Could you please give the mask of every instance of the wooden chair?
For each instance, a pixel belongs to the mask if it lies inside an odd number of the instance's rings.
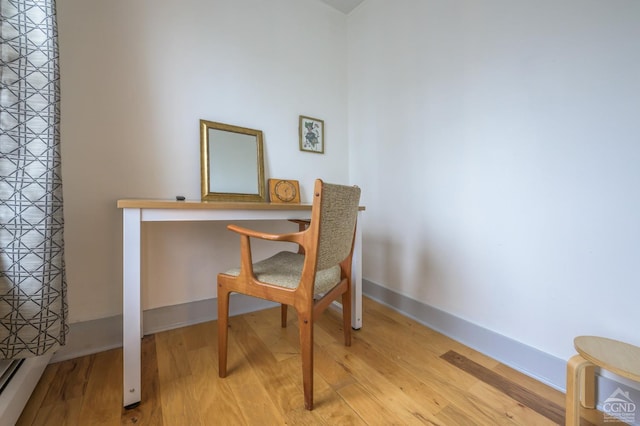
[[[286,327],[286,311],[288,304],[297,310],[300,339],[305,409],[313,410],[313,320],[341,295],[345,346],[351,346],[351,273],[353,246],[360,193],[360,188],[326,183],[319,179],[315,181],[311,219],[307,228],[301,226],[298,232],[283,234],[270,234],[255,231],[229,224],[228,228],[240,235],[241,266],[218,275],[218,325],[219,377],[225,378],[227,370],[227,355],[229,295],[232,291],[280,303],[282,307],[282,327]],[[267,259],[253,264],[250,243],[250,238],[297,243],[303,249],[296,252],[282,251]]]

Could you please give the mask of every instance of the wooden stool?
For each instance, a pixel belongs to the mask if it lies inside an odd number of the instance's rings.
[[[574,339],[574,346],[578,353],[569,360],[567,366],[566,411],[566,425],[579,425],[580,419],[580,401],[585,408],[594,408],[596,403],[595,398],[595,367],[599,367],[626,378],[640,382],[640,348],[635,346],[610,339],[592,336],[579,336]]]

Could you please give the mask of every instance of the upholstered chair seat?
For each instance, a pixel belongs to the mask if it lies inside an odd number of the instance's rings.
[[[282,251],[271,257],[253,264],[253,271],[258,281],[268,284],[293,289],[300,284],[305,255],[286,251]],[[341,279],[341,270],[339,264],[329,268],[317,271],[314,284],[314,296],[324,294],[339,283]],[[240,267],[227,270],[225,274],[237,277],[240,273]]]

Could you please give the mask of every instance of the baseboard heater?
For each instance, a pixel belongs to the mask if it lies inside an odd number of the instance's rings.
[[[24,359],[17,360],[0,360],[0,396],[8,385],[11,379],[17,371],[20,366],[24,361]]]
[[[0,360],[0,419],[2,419],[2,425],[12,425],[16,423],[40,378],[51,358],[52,354],[48,354],[37,357],[18,360]]]

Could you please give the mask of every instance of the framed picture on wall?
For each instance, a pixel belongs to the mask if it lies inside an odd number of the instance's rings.
[[[324,121],[322,120],[304,116],[299,116],[299,138],[300,150],[315,153],[324,153]]]

